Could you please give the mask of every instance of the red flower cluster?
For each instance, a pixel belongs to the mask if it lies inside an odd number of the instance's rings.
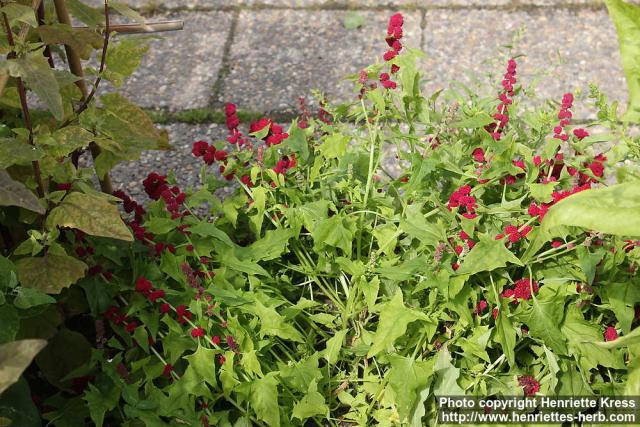
[[[625,244],[623,248],[623,251],[624,249],[625,253],[628,253],[636,247],[640,247],[640,240],[635,241],[629,240],[625,240]]]
[[[238,146],[242,146],[248,142],[248,140],[238,129],[240,121],[237,115],[237,109],[235,104],[231,103],[226,103],[225,108],[226,124],[229,131],[229,136],[227,137],[227,141],[232,144],[238,144]]]
[[[191,336],[194,338],[203,337],[205,336],[205,332],[203,328],[201,327],[196,327],[191,330]]]
[[[283,128],[275,123],[271,119],[263,118],[259,120],[250,124],[250,133],[258,132],[262,130],[268,126],[269,130],[267,134],[264,138],[264,140],[267,146],[276,145],[280,144],[284,140],[289,137],[288,133],[283,133]]]
[[[390,61],[398,55],[402,48],[401,40],[403,36],[403,16],[399,12],[390,17],[387,30],[387,36],[385,39],[390,48],[390,50],[385,53],[383,57],[384,61]],[[391,72],[393,73],[397,72],[399,68],[396,66],[392,66]]]
[[[390,80],[390,75],[387,73],[381,73],[379,76],[380,81],[382,85],[385,89],[396,89],[397,85],[394,81]]]
[[[273,169],[276,173],[281,174],[286,174],[287,170],[294,168],[297,164],[295,153],[290,156],[284,156],[278,161]]]
[[[589,136],[589,133],[585,130],[581,128],[577,128],[573,130],[573,132],[574,136],[579,140],[581,140]]]
[[[169,188],[168,187],[162,192],[161,196],[165,203],[165,207],[168,212],[171,213],[171,218],[176,219],[185,215],[180,212],[180,207],[184,202],[186,198],[186,194],[182,192],[179,187],[175,186]]]
[[[514,298],[513,302],[517,304],[519,300],[529,300],[531,297],[531,289],[535,293],[537,293],[539,288],[537,282],[529,278],[524,278],[515,282],[515,285],[513,289],[507,289],[502,292],[502,297],[507,298]]]
[[[472,156],[475,161],[480,163],[484,163],[486,161],[485,156],[484,150],[482,148],[478,147],[477,149],[476,147],[472,153]]]
[[[463,230],[459,232],[459,237],[468,244],[469,247],[472,248],[475,246],[475,241],[473,241],[469,235],[464,231]]]
[[[604,333],[604,340],[607,341],[612,341],[617,339],[618,338],[618,334],[617,330],[614,327],[610,326],[608,327],[607,327]]]
[[[474,311],[475,314],[478,315],[482,314],[483,311],[487,309],[488,305],[487,301],[485,300],[480,300],[477,304]]]
[[[524,395],[528,397],[534,396],[540,389],[540,384],[534,377],[527,375],[523,375],[518,378],[519,385],[523,388]]]
[[[217,150],[214,145],[210,145],[205,141],[200,140],[195,142],[192,147],[192,154],[197,157],[202,157],[204,162],[208,165],[212,165],[215,161],[226,161],[228,154],[225,150]]]
[[[172,220],[183,216],[180,212],[180,205],[186,200],[186,194],[181,192],[178,186],[169,187],[166,177],[155,172],[151,172],[143,182],[143,184],[145,191],[151,199],[156,200],[161,198],[164,200],[167,211],[172,214]]]
[[[563,96],[560,110],[558,114],[558,119],[560,120],[559,125],[554,127],[554,137],[563,141],[568,141],[568,135],[565,131],[566,126],[568,126],[572,117],[572,114],[570,110],[572,106],[574,98],[572,93],[565,93]]]
[[[154,289],[152,282],[143,277],[137,279],[135,286],[135,291],[145,296],[153,303],[157,302],[158,299],[165,297],[165,291],[161,289]]]
[[[166,244],[161,242],[157,242],[154,246],[155,253],[156,255],[160,255],[166,250],[171,253],[175,255],[175,248],[173,244]]]
[[[591,163],[587,162],[583,163],[583,166],[589,169],[595,177],[603,177],[604,173],[604,163],[608,159],[603,154],[599,154],[594,157]],[[597,182],[597,180],[584,173],[580,172],[579,174],[578,185],[583,185]],[[571,176],[575,176],[578,171],[573,168],[567,168]]]
[[[520,240],[525,238],[532,229],[532,227],[528,225],[522,227],[521,229],[516,226],[512,225],[505,226],[504,233],[496,234],[496,240],[500,240],[507,235],[508,237],[508,241],[512,243],[518,243]]]
[[[572,188],[574,189],[568,190],[558,191],[554,191],[551,195],[553,199],[553,203],[556,203],[565,198],[571,195],[591,188],[590,183],[589,185],[588,183],[583,185]]]
[[[125,212],[128,213],[134,212],[135,221],[139,223],[142,222],[142,218],[146,211],[143,206],[139,204],[123,191],[121,190],[117,190],[112,193],[113,196],[117,197],[123,201],[123,207]]]
[[[474,212],[477,207],[476,199],[470,195],[471,187],[467,185],[464,185],[452,193],[449,199],[447,207],[450,211],[453,208],[458,208],[460,213],[467,219],[473,219],[478,215]]]
[[[192,314],[185,305],[180,305],[176,307],[176,313],[178,317],[177,320],[180,324],[185,324],[189,320],[191,320],[192,316]]]
[[[119,307],[115,306],[110,306],[106,311],[102,313],[103,316],[117,325],[120,325],[129,320],[128,316],[122,314]]]
[[[531,203],[528,209],[528,214],[533,217],[538,216],[541,222],[547,213],[550,207],[554,204],[567,197],[571,195],[591,188],[590,184],[587,183],[582,185],[577,186],[569,190],[554,191],[551,195],[554,201],[548,204],[542,203],[539,205],[534,202]]]
[[[168,363],[169,364],[164,365],[164,366],[162,374],[165,377],[169,378],[171,377],[171,373],[173,370],[173,365]]]
[[[517,65],[514,59],[509,59],[507,66],[507,70],[502,81],[503,92],[499,96],[500,103],[498,106],[498,112],[492,117],[497,121],[485,127],[485,130],[490,133],[493,139],[497,141],[501,139],[502,132],[508,123],[509,119],[507,107],[513,102],[512,98],[514,95],[514,85],[517,81],[516,76],[516,71]]]
[[[157,200],[160,198],[163,191],[168,188],[166,180],[166,176],[160,175],[155,172],[151,172],[143,182],[144,189],[148,196],[153,200]]]

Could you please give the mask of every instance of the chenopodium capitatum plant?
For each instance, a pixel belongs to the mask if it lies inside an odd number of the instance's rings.
[[[491,97],[452,92],[423,95],[417,63],[422,53],[402,46],[402,15],[390,18],[384,60],[351,77],[357,90],[353,102],[335,105],[323,102],[317,117],[306,108],[287,130],[266,117],[244,129],[232,103],[225,106],[229,136],[225,141],[196,141],[192,153],[203,160],[200,186],[182,191],[173,178],[154,172],[143,183],[152,202],[144,208],[121,191],[126,220],[137,240],[131,250],[102,256],[101,273],[87,280],[107,281],[95,309],[108,321],[103,343],[81,372],[92,379],[82,396],[96,425],[108,419],[123,425],[189,423],[193,425],[418,425],[435,423],[437,395],[500,396],[637,394],[640,372],[638,362],[640,282],[637,276],[640,240],[637,142],[596,87],[590,87],[589,101],[566,93],[538,109],[526,107],[516,59],[505,59],[504,75]],[[598,119],[580,127],[572,125],[572,110],[577,102],[591,102],[598,110]],[[220,200],[213,192],[229,182],[237,184],[234,194]]]

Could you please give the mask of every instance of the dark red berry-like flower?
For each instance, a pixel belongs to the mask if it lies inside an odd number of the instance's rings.
[[[473,158],[476,162],[480,162],[482,163],[486,161],[485,158],[485,154],[483,149],[479,147],[478,146],[472,153]]]
[[[193,338],[204,337],[205,333],[204,329],[201,327],[196,327],[191,330],[191,335]]]
[[[148,295],[148,299],[153,303],[157,302],[158,299],[166,297],[165,296],[165,291],[161,289],[153,291]]]
[[[577,128],[573,130],[573,133],[576,138],[580,140],[584,139],[584,138],[589,136],[589,133],[585,130],[581,128]]]
[[[519,300],[529,300],[532,295],[532,289],[533,293],[537,293],[539,288],[537,282],[528,278],[524,278],[515,282],[515,285],[513,289],[507,289],[503,291],[502,296],[505,298],[514,298],[514,303],[518,303]]]
[[[167,303],[162,303],[160,306],[160,313],[164,314],[168,313],[171,309],[170,305]]]
[[[135,329],[137,328],[138,324],[136,321],[130,321],[125,327],[126,331],[130,333],[134,333]]]
[[[518,378],[519,385],[523,388],[524,395],[528,397],[534,396],[540,389],[540,384],[534,377],[527,375],[523,375]]]
[[[153,289],[153,286],[151,282],[143,277],[139,277],[141,278],[138,278],[135,284],[135,288],[136,292],[138,292],[144,295],[147,295],[151,293]]]
[[[161,196],[162,192],[166,190],[168,187],[166,180],[166,176],[160,175],[152,171],[148,176],[143,182],[144,189],[150,198],[154,200],[158,200]]]
[[[169,364],[165,364],[163,370],[162,375],[165,377],[169,378],[171,377],[171,373],[173,370],[173,365]]]
[[[618,333],[617,331],[614,327],[610,326],[608,327],[607,327],[604,333],[604,337],[605,341],[612,341],[617,339],[618,337]]]
[[[385,40],[390,48],[383,56],[384,61],[390,61],[397,56],[402,49],[402,45],[400,41],[403,36],[403,29],[402,29],[404,21],[402,14],[396,13],[390,17],[387,30],[387,36]],[[396,73],[399,69],[398,65],[393,65],[391,71],[392,73]]]
[[[516,75],[516,71],[517,65],[514,59],[509,59],[506,72],[503,77],[502,84],[503,92],[499,94],[498,99],[500,103],[498,106],[497,113],[493,115],[495,121],[484,128],[491,135],[493,139],[497,141],[501,139],[503,131],[509,121],[508,105],[512,104],[512,98],[514,94],[514,86],[517,82]]]
[[[186,322],[192,318],[192,314],[185,305],[180,305],[176,307],[176,313],[178,317],[177,321],[181,324],[188,323]]]
[[[192,154],[197,157],[201,157],[204,156],[207,151],[208,147],[209,149],[209,144],[205,141],[197,141],[193,144],[192,149]]]
[[[470,195],[471,191],[471,187],[467,185],[463,185],[457,190],[452,193],[449,199],[447,207],[450,211],[454,208],[458,208],[458,212],[468,219],[472,219],[476,216],[475,209],[477,208],[476,199]]]
[[[488,306],[488,305],[487,301],[483,300],[480,300],[477,304],[475,309],[474,312],[475,314],[480,315]]]

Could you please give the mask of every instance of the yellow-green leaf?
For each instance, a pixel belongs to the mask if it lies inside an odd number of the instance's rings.
[[[45,209],[40,204],[37,197],[22,183],[17,181],[14,181],[5,170],[0,170],[0,206],[18,206],[41,214],[45,214]]]
[[[28,288],[33,288],[48,294],[56,294],[60,293],[62,289],[75,283],[84,276],[88,267],[85,263],[67,255],[60,255],[49,252],[42,257],[36,257],[22,258],[15,263],[20,281],[22,286]]]
[[[417,320],[430,320],[424,313],[405,307],[403,300],[402,291],[398,290],[392,299],[385,304],[380,313],[380,318],[376,332],[372,340],[373,344],[368,353],[367,357],[371,357],[386,349],[394,343],[396,339],[405,334],[408,324]]]
[[[89,59],[94,49],[100,48],[103,44],[103,37],[93,31],[86,29],[73,28],[69,25],[65,24],[56,23],[49,25],[44,25],[39,27],[35,30],[41,38],[42,42],[48,45],[55,45],[62,44],[70,46],[83,59]]]
[[[47,226],[52,227],[57,226],[75,228],[80,230],[90,235],[106,237],[129,241],[133,240],[131,233],[122,220],[116,206],[105,199],[94,195],[75,192],[68,195],[59,206],[53,209],[50,213],[47,219]]]
[[[7,388],[18,380],[23,372],[31,363],[33,359],[47,344],[47,340],[37,339],[24,339],[26,340],[14,341],[0,345],[0,394],[4,392]]]
[[[616,28],[619,42],[623,69],[626,77],[629,96],[628,108],[622,119],[634,122],[640,122],[640,7],[620,0],[604,0],[610,16]]]

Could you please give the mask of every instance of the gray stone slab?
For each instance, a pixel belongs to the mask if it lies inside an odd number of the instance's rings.
[[[347,75],[356,73],[363,67],[377,61],[382,62],[382,56],[388,47],[384,40],[389,15],[389,11],[359,11],[367,23],[364,28],[349,30],[344,28],[343,20],[347,12],[338,10],[330,11],[305,11],[288,9],[284,10],[241,11],[231,52],[229,73],[223,82],[221,101],[237,103],[240,108],[258,111],[280,111],[296,108],[298,96],[306,96],[314,89],[319,89],[327,93],[330,99],[342,100],[353,96],[353,85],[343,80]],[[404,43],[409,46],[419,45],[421,12],[405,12]]]
[[[559,100],[563,93],[587,88],[589,82],[597,83],[604,92],[613,99],[626,100],[626,86],[621,66],[615,30],[605,10],[579,9],[555,9],[552,14],[546,9],[533,9],[529,11],[506,12],[493,10],[434,10],[426,12],[423,50],[427,51],[426,77],[433,79],[427,86],[431,90],[447,86],[454,78],[469,84],[474,80],[468,74],[484,76],[482,87],[487,88],[485,72],[494,72],[494,86],[497,90],[509,54],[500,47],[511,42],[514,32],[524,26],[526,31],[513,52],[527,55],[518,59],[518,74],[521,83],[530,87],[536,76],[540,78],[537,91],[539,95]],[[578,116],[589,115],[593,111],[583,108],[583,103],[576,104]]]
[[[447,6],[504,6],[512,4],[518,0],[161,0],[126,0],[127,4],[134,8],[150,14],[159,9],[180,9],[191,10],[195,9],[204,10],[223,8],[243,7],[264,8],[323,8],[327,9],[334,8],[378,8],[383,7],[392,8],[396,7],[415,8],[423,8]],[[599,0],[534,0],[541,3],[548,2],[553,3],[557,1],[587,3]],[[95,7],[103,5],[103,0],[88,0],[88,3]],[[528,3],[523,0],[519,3]]]
[[[191,151],[193,142],[200,140],[205,140],[209,142],[223,140],[228,132],[225,126],[216,124],[205,125],[172,124],[159,127],[168,130],[170,143],[175,147],[173,151],[147,151],[142,154],[140,160],[121,163],[111,173],[114,189],[123,189],[140,201],[146,201],[146,196],[143,189],[142,182],[150,172],[156,172],[165,175],[169,173],[174,173],[181,188],[186,188],[199,185],[199,170],[203,163],[201,159],[192,156]]]
[[[225,41],[228,37],[231,23],[231,12],[182,12],[158,17],[158,19],[184,19],[184,30],[165,33],[159,38],[151,41],[151,47],[143,59],[140,67],[126,82],[123,87],[124,93],[142,107],[163,107],[172,110],[180,110],[207,106],[210,101],[213,86],[221,67]]]

